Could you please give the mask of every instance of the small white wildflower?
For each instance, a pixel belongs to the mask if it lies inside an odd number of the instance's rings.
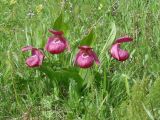
[[[32,16],[36,15],[32,12],[34,11],[29,11],[29,13],[27,13],[27,17],[28,15],[31,19],[32,17]]]

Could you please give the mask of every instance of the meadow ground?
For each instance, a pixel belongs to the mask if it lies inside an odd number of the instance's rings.
[[[160,120],[160,31],[160,4],[159,0],[63,0],[0,0],[0,120],[30,120],[55,120],[130,120]],[[32,45],[39,48],[43,48],[50,34],[47,29],[53,28],[53,24],[56,19],[62,13],[65,24],[63,27],[64,33],[70,44],[72,49],[71,53],[64,52],[62,55],[53,55],[49,54],[45,51],[47,58],[44,62],[43,66],[39,68],[30,68],[26,66],[25,59],[31,54],[21,52],[21,47],[28,45]],[[85,70],[73,66],[73,59],[78,49],[76,48],[79,43],[90,31],[93,31],[90,37],[94,40],[92,46],[101,59],[101,66],[94,65],[92,68]],[[120,62],[112,59],[108,53],[108,51],[114,39],[126,35],[133,36],[133,42],[123,44],[122,47],[130,52],[130,57],[126,62]],[[60,22],[56,24],[62,24]]]

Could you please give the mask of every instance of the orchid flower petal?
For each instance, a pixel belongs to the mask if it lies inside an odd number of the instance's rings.
[[[69,53],[71,51],[70,46],[67,40],[65,40],[66,47]]]
[[[100,62],[95,52],[93,51],[92,50],[92,54],[94,58],[96,64],[99,65],[100,63]]]
[[[75,65],[77,62],[78,57],[81,55],[82,55],[83,52],[80,50],[76,55],[74,62]]]
[[[120,58],[119,61],[124,61],[129,58],[129,53],[127,51],[120,49],[119,50],[119,54]]]
[[[49,31],[49,32],[55,35],[60,35],[64,34],[63,31],[50,30]]]
[[[34,67],[39,66],[39,57],[37,55],[33,55],[35,56],[32,56],[28,58],[27,57],[26,64],[30,67]]]
[[[46,45],[45,46],[45,50],[47,50],[49,46],[49,44],[53,41],[53,37],[49,37]]]
[[[30,50],[34,49],[33,48],[32,46],[26,46],[21,49],[23,53],[24,52]]]
[[[40,61],[41,64],[45,56],[39,49],[33,48],[32,52],[32,56],[37,55],[39,57]]]
[[[79,46],[78,48],[81,50],[91,50],[92,48],[88,46]]]
[[[116,43],[118,43],[129,42],[133,41],[133,38],[132,38],[128,36],[125,36],[117,39],[116,38]]]
[[[112,57],[117,59],[117,60],[121,59],[119,57],[119,51],[120,43],[115,43],[117,44],[112,45],[112,48],[110,50]]]

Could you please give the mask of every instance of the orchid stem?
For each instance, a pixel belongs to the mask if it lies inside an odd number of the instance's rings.
[[[14,92],[17,105],[19,107],[20,104],[19,103],[16,90],[14,79],[12,77],[12,81]]]
[[[127,95],[130,97],[130,92],[129,87],[128,78],[126,76],[125,80],[125,84],[126,90]]]
[[[104,77],[103,90],[103,94],[105,97],[106,91],[106,84],[107,80],[106,75],[106,69],[105,71],[106,67],[106,63],[105,61],[104,68]]]

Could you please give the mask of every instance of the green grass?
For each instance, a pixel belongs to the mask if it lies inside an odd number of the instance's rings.
[[[127,120],[160,120],[160,110],[160,47],[160,4],[159,0],[72,0],[68,0],[65,2],[58,0],[19,0],[15,3],[11,4],[11,2],[6,0],[0,0],[0,9],[0,119],[5,120],[15,119],[52,120]],[[81,40],[93,29],[94,37],[94,42],[92,46],[101,59],[101,65],[99,69],[96,65],[91,69],[83,70],[73,67],[72,61],[78,49],[73,49],[71,54],[65,53],[59,56],[54,56],[45,52],[47,57],[43,66],[49,68],[34,69],[28,68],[25,64],[25,59],[30,54],[21,52],[21,47],[28,45],[32,45],[39,48],[43,48],[49,35],[48,29],[52,28],[53,23],[62,11],[64,22],[68,25],[64,27],[65,36],[68,40],[72,48],[75,48],[77,42]],[[110,58],[108,51],[113,39],[126,35],[126,34],[135,38],[132,43],[122,45],[123,48],[128,50],[131,54],[130,59],[124,62],[119,62]],[[71,71],[65,71],[64,66]],[[67,79],[68,75],[71,78]],[[63,68],[62,72],[60,68]]]

